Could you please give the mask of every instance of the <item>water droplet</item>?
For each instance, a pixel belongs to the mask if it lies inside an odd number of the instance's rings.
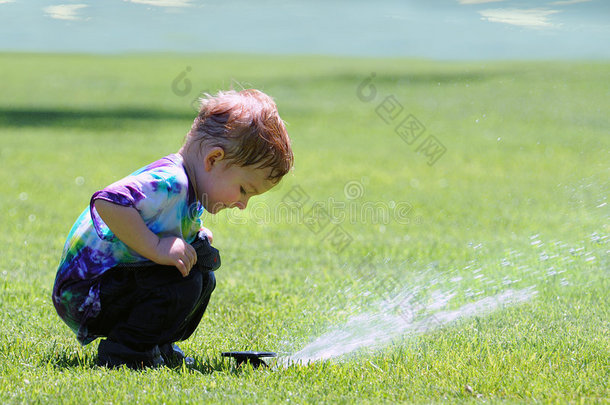
[[[82,186],[85,182],[85,178],[81,176],[79,176],[75,178],[75,184],[78,186]]]
[[[21,192],[19,195],[19,199],[22,201],[26,201],[28,198],[28,193],[24,192]]]

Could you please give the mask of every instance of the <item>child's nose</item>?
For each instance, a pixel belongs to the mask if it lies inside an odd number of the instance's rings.
[[[244,210],[247,206],[249,199],[249,197],[247,197],[243,200],[241,200],[235,203],[235,206],[241,210]]]

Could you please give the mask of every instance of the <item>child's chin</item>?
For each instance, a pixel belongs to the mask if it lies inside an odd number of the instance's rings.
[[[218,213],[225,208],[227,207],[223,205],[214,205],[214,206],[209,209],[211,210],[208,210],[209,213],[214,215]]]

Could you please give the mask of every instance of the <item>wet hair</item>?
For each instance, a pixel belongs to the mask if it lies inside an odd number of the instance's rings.
[[[225,156],[231,163],[243,166],[253,166],[258,169],[271,168],[269,180],[277,183],[292,168],[294,161],[290,140],[283,121],[280,117],[275,102],[267,95],[259,90],[251,89],[239,90],[220,91],[214,96],[207,94],[202,98],[200,110],[187,137],[187,143],[196,142],[202,147],[220,147],[224,150]]]

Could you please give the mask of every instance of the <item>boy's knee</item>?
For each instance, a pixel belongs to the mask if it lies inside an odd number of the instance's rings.
[[[201,294],[203,279],[202,275],[197,272],[192,272],[189,276],[174,284],[167,286],[166,289],[172,291],[167,295],[177,301],[176,303],[176,307],[182,309],[187,309],[193,305],[198,299]]]
[[[204,291],[209,291],[210,295],[214,290],[216,286],[216,282],[215,275],[213,271],[209,271],[204,273],[203,274],[203,280],[204,284],[203,285]]]
[[[187,309],[192,308],[198,304],[202,299],[209,297],[215,288],[216,284],[215,276],[213,272],[192,271],[190,275],[175,285],[174,289],[179,301],[179,306]]]

